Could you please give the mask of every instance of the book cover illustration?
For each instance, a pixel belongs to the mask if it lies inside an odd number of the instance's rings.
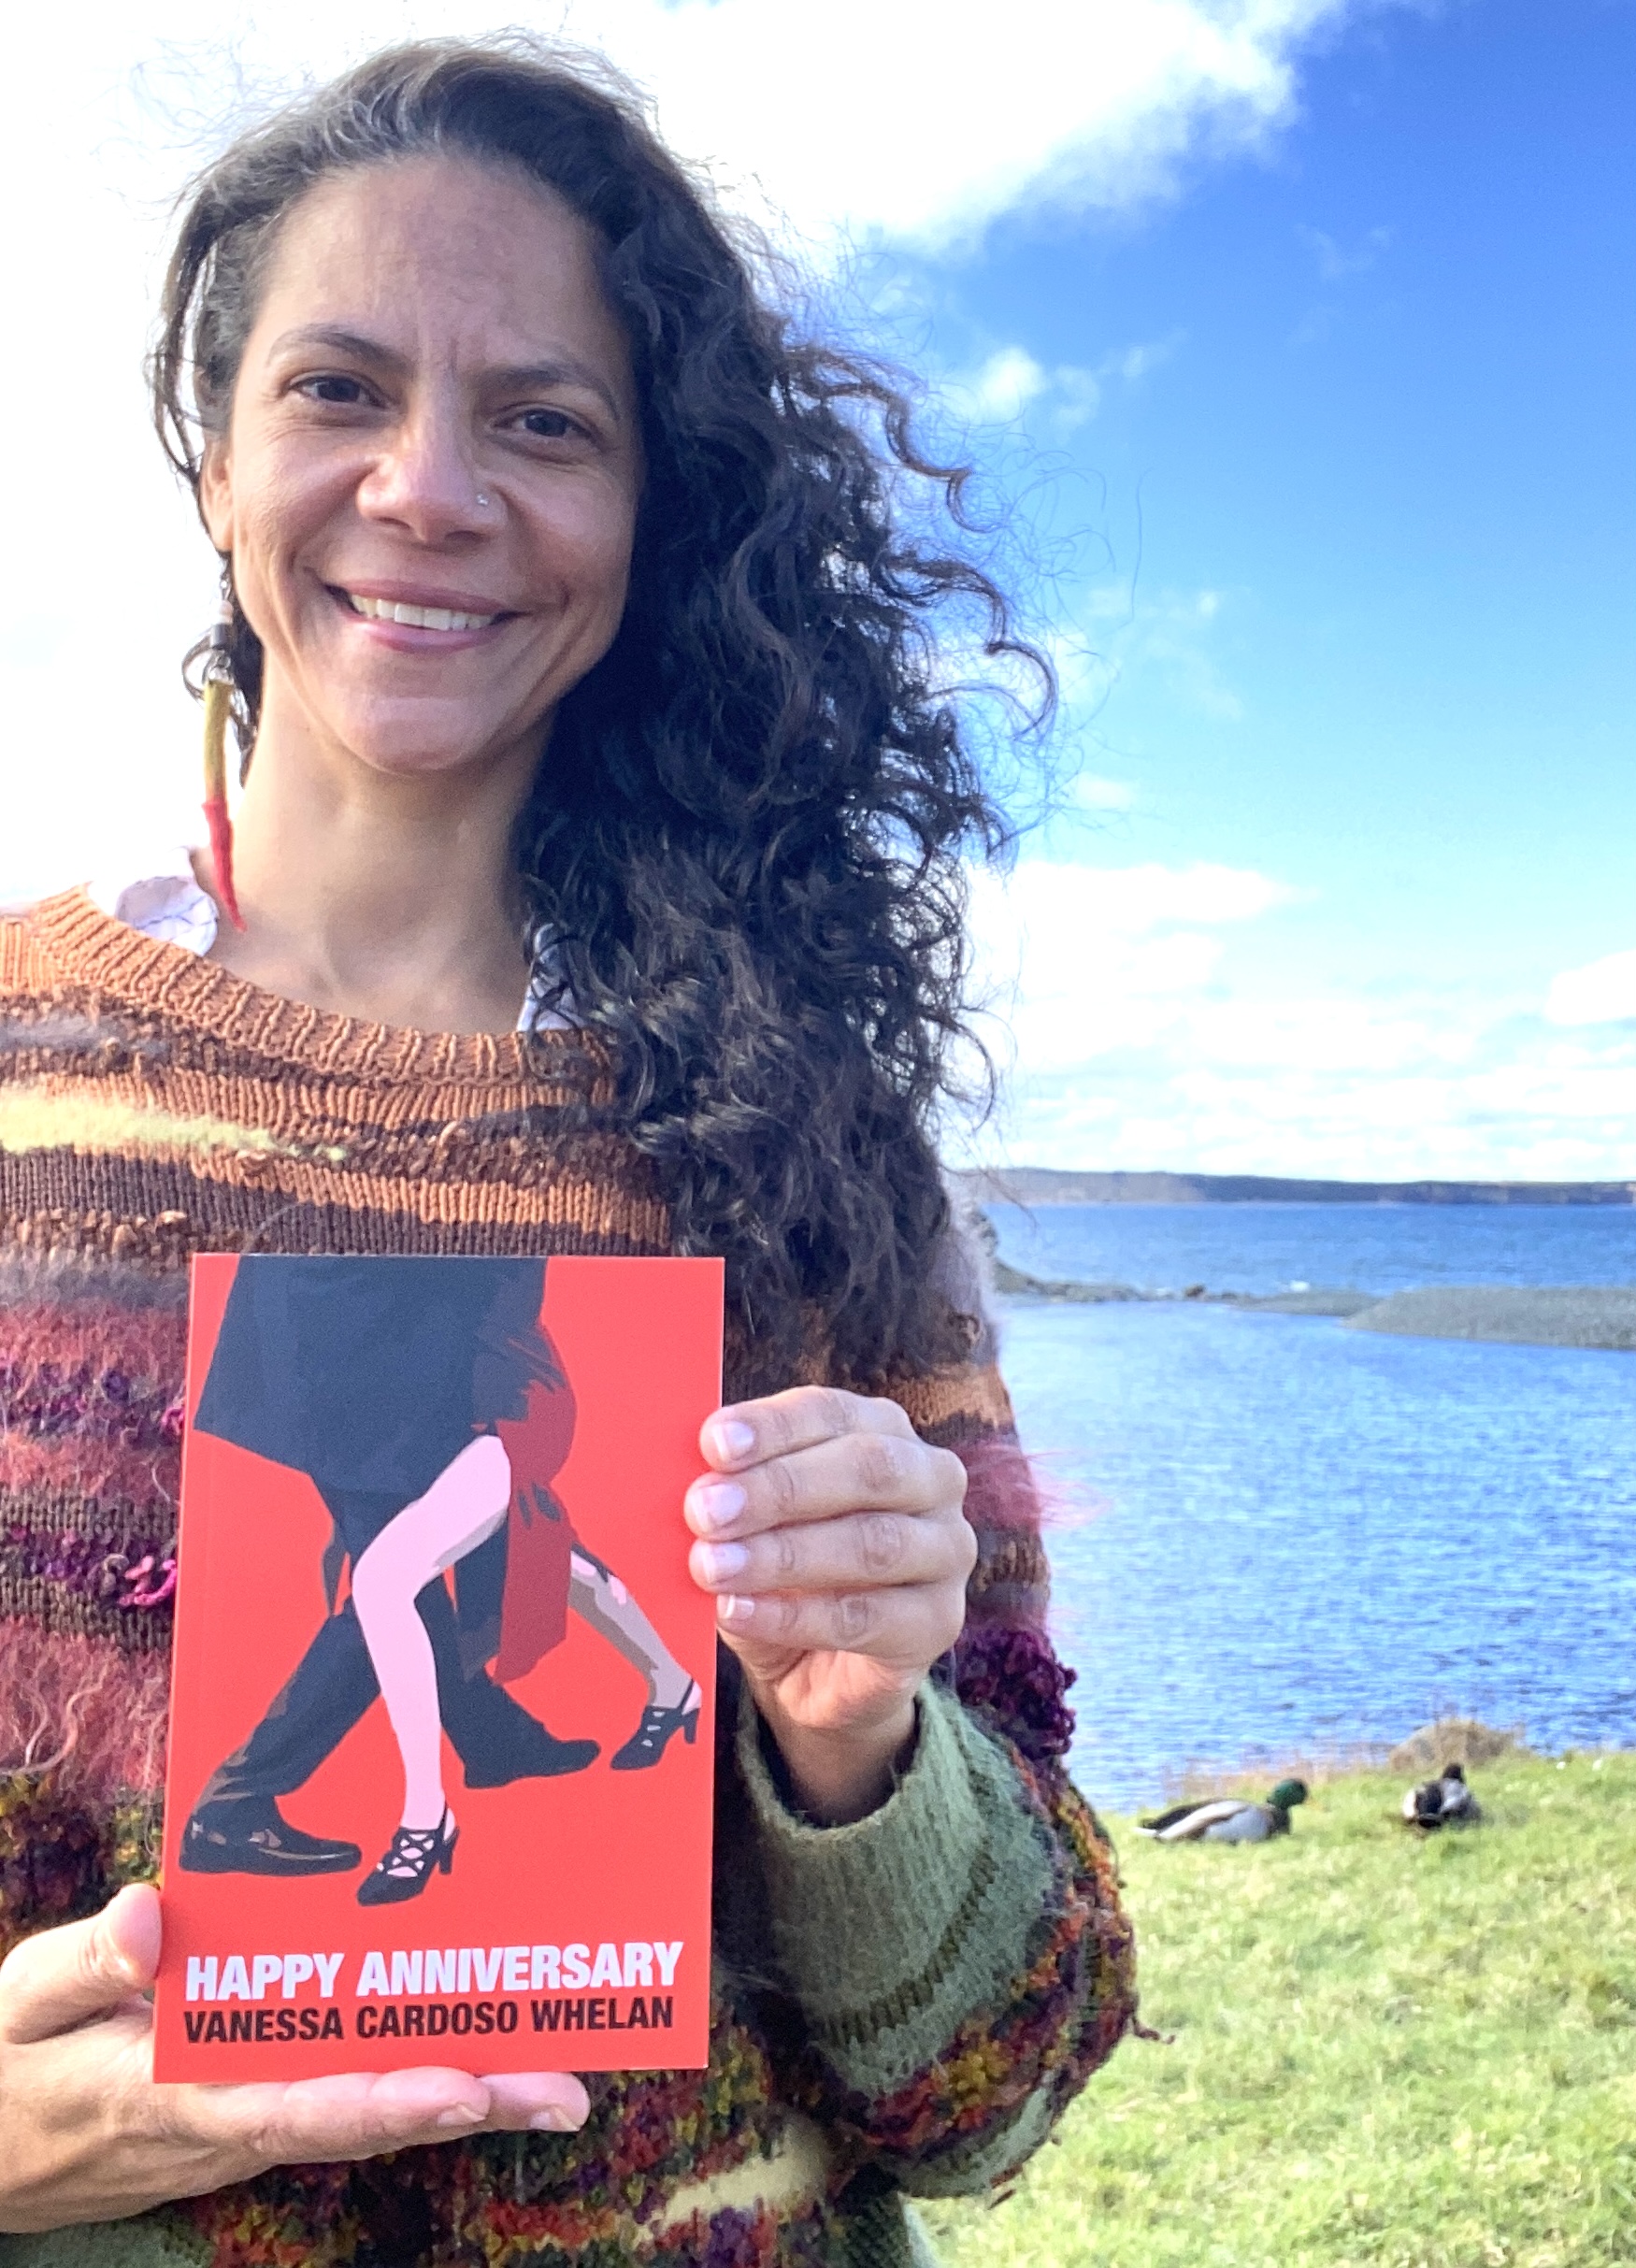
[[[171,1725],[162,1881],[165,1946],[156,1991],[154,2077],[163,2080],[280,2079],[436,2061],[479,2071],[698,2067],[708,2059],[714,1604],[689,1578],[682,1496],[701,1470],[698,1428],[720,1400],[722,1267],[716,1260],[205,1256],[194,1261]]]

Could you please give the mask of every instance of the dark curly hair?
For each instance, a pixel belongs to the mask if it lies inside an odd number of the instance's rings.
[[[964,643],[1033,666],[1049,707],[1049,667],[1012,632],[1003,596],[971,554],[962,471],[935,464],[917,447],[902,386],[872,359],[803,339],[756,284],[767,264],[656,137],[631,89],[598,60],[512,35],[477,42],[428,41],[391,49],[239,139],[191,189],[167,276],[151,384],[160,439],[195,491],[205,439],[223,426],[275,232],[297,198],[326,174],[426,152],[453,153],[520,170],[559,194],[597,233],[605,291],[631,342],[646,465],[628,608],[610,652],[564,700],[514,842],[532,932],[550,935],[551,978],[610,1048],[618,1074],[614,1120],[656,1164],[681,1251],[724,1255],[755,1384],[783,1383],[815,1355],[860,1384],[950,1358],[959,1344],[935,1255],[949,1224],[933,1129],[962,1026],[964,855],[999,848],[1006,831],[940,667],[950,622]],[[240,741],[248,758],[259,708],[262,650],[240,612],[231,644]]]

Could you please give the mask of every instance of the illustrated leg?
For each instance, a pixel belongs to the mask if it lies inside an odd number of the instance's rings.
[[[377,1696],[380,1687],[351,1600],[320,1626],[293,1675],[274,1700],[249,1739],[218,1768],[200,1802],[261,1801],[294,1792],[306,1782],[359,1721]]]
[[[616,1574],[575,1550],[571,1562],[569,1602],[573,1609],[642,1674],[648,1685],[650,1704],[670,1710],[680,1709],[694,1683],[690,1673],[675,1659],[638,1601]]]
[[[320,1627],[297,1668],[247,1741],[218,1767],[199,1802],[259,1805],[297,1791],[326,1760],[379,1697],[380,1687],[352,1599]],[[473,1787],[496,1787],[527,1776],[553,1776],[595,1760],[596,1743],[557,1741],[482,1670],[465,1674],[452,1601],[440,1576],[424,1586],[416,1602],[432,1648],[443,1726]]]
[[[621,1772],[647,1769],[660,1763],[670,1740],[680,1731],[690,1745],[696,1737],[703,1693],[689,1672],[673,1657],[638,1602],[613,1572],[576,1548],[571,1559],[569,1604],[646,1678],[649,1699],[637,1730],[610,1759],[610,1769]]]
[[[352,1599],[320,1625],[295,1670],[250,1736],[213,1773],[185,1828],[181,1864],[191,1871],[288,1873],[349,1870],[362,1860],[356,1845],[294,1830],[278,1813],[278,1799],[298,1790],[327,1759],[380,1696],[380,1687]],[[583,1770],[598,1754],[594,1741],[558,1741],[480,1668],[466,1674],[453,1606],[440,1573],[423,1586],[414,1601],[431,1647],[442,1719],[471,1788],[489,1787]],[[395,1501],[367,1492],[325,1490],[325,1498],[347,1554],[356,1560],[398,1507]]]
[[[403,1509],[373,1540],[352,1566],[352,1599],[403,1762],[406,1780],[402,1827],[419,1833],[438,1830],[449,1815],[441,1776],[441,1729],[438,1680],[431,1642],[416,1601],[428,1582],[494,1533],[505,1519],[511,1492],[510,1468],[504,1446],[495,1435],[481,1435],[461,1450],[423,1494]]]

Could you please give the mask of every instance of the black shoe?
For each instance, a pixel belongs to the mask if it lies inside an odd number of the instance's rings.
[[[189,1817],[183,1832],[178,1863],[184,1871],[289,1877],[352,1871],[361,1863],[362,1850],[351,1843],[310,1835],[284,1821],[272,1800],[232,1799],[204,1804]]]
[[[425,1831],[398,1827],[385,1854],[357,1890],[357,1902],[364,1906],[405,1902],[422,1893],[435,1870],[449,1874],[459,1831],[446,1807],[438,1828]]]
[[[696,1682],[690,1684],[681,1707],[666,1708],[651,1703],[645,1710],[637,1730],[610,1759],[610,1770],[630,1771],[651,1768],[660,1760],[670,1739],[680,1730],[690,1746],[696,1740],[703,1695]]]
[[[503,1754],[484,1756],[481,1761],[463,1761],[467,1789],[490,1789],[507,1786],[521,1779],[567,1775],[586,1769],[600,1754],[598,1744],[591,1739],[560,1741],[539,1725],[537,1738],[506,1742]]]

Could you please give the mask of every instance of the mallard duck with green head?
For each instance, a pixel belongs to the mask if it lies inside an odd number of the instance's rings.
[[[1227,1843],[1260,1843],[1291,1830],[1290,1810],[1308,1800],[1309,1791],[1305,1782],[1296,1778],[1280,1781],[1263,1803],[1236,1798],[1181,1804],[1137,1824],[1139,1833],[1167,1843],[1203,1840]]]

